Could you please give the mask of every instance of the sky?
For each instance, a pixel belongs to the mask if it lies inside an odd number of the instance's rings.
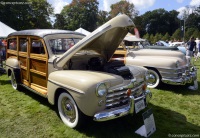
[[[184,8],[186,6],[199,6],[200,4],[200,0],[126,0],[129,1],[131,3],[133,3],[138,11],[139,11],[139,15],[141,15],[148,11],[152,11],[156,9],[163,8],[168,11],[175,10],[179,11],[180,13]],[[64,6],[69,4],[73,0],[47,0],[54,8],[54,13],[60,13],[63,7]],[[110,12],[110,7],[111,5],[120,1],[122,0],[98,0],[99,4],[99,9],[102,10]]]

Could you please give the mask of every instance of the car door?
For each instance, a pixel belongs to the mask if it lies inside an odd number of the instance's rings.
[[[48,53],[44,43],[43,39],[36,37],[30,37],[29,40],[30,44],[30,48],[28,49],[29,53],[28,56],[28,60],[29,68],[28,66],[29,72],[28,74],[29,78],[29,83],[30,87],[43,95],[46,95],[47,93],[47,88],[48,70]]]
[[[18,59],[20,67],[21,71],[20,69],[21,75],[21,80],[22,84],[27,85],[25,86],[29,86],[28,71],[29,67],[28,62],[28,45],[29,47],[28,37],[26,36],[21,36],[19,37],[18,38],[19,45],[18,52]]]

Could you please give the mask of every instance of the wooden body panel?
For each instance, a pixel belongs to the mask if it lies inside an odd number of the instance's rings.
[[[48,53],[44,42],[42,38],[31,36],[11,36],[13,37],[9,38],[8,39],[7,58],[14,58],[18,60],[20,69],[21,77],[21,83],[31,88],[45,96],[47,95],[47,83],[48,75],[47,77],[48,71]],[[17,42],[15,43],[16,47],[13,48],[13,41]],[[39,48],[38,45],[34,45],[34,43],[38,43],[40,44]]]

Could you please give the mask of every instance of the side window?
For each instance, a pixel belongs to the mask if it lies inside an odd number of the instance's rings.
[[[19,51],[23,52],[27,52],[27,50],[28,42],[26,38],[20,38],[19,41],[20,44]]]
[[[17,50],[17,42],[16,38],[11,38],[13,39],[9,39],[8,42],[8,49],[15,50]]]
[[[31,42],[31,53],[38,54],[45,54],[44,46],[43,45],[41,41],[37,39],[32,39]]]

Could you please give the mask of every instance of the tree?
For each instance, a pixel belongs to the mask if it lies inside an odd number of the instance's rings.
[[[169,35],[173,35],[172,34],[179,26],[180,20],[176,17],[178,16],[178,12],[174,10],[170,11],[169,12],[163,9],[156,9],[158,10],[149,11],[142,15],[141,16],[141,20],[138,21],[136,25],[138,25],[139,24],[143,30],[144,34],[148,33],[151,34],[161,33],[163,35],[167,33],[168,31]]]
[[[162,40],[167,41],[171,40],[170,39],[170,34],[169,36],[168,31],[162,38]]]
[[[55,27],[53,28],[60,29],[64,29],[65,21],[65,19],[62,14],[56,14],[55,17],[56,17],[55,22],[53,26]]]
[[[49,16],[53,14],[53,9],[49,3],[45,0],[22,0],[19,2],[26,2],[26,4],[10,4],[0,5],[0,17],[1,21],[9,26],[14,29],[19,30],[29,29],[40,28],[50,28],[52,27]],[[14,2],[14,3],[17,1],[13,0],[8,1],[11,3]]]
[[[144,39],[149,40],[150,39],[150,35],[148,33],[144,35],[143,38]]]
[[[182,39],[181,34],[181,29],[179,28],[173,33],[172,38],[176,41],[180,41]]]
[[[111,9],[110,13],[111,17],[112,18],[116,16],[121,13],[121,14],[125,14],[127,15],[132,19],[138,15],[138,12],[135,7],[134,4],[131,3],[126,1],[122,1],[118,2],[114,4],[111,5]]]
[[[111,19],[111,18],[108,12],[106,11],[101,11],[101,9],[98,13],[98,19],[97,26],[100,26],[107,22],[107,21]]]
[[[92,30],[96,29],[97,24],[98,10],[98,4],[97,0],[72,0],[72,1],[69,5],[65,6],[61,12],[61,13],[65,19],[65,24],[64,29],[73,30],[75,30],[81,27],[89,31],[94,31]]]

